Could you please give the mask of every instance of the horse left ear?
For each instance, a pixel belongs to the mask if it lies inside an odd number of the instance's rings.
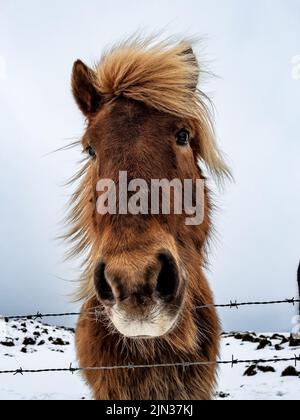
[[[196,55],[193,50],[192,47],[189,46],[189,47],[185,49],[182,53],[183,57],[184,55],[186,59],[194,68],[194,73],[192,77],[190,88],[195,91],[197,90],[198,82],[199,82],[200,70],[199,64],[197,59]]]
[[[73,95],[80,109],[86,117],[89,117],[97,111],[101,105],[102,101],[102,96],[95,87],[94,81],[95,79],[95,75],[94,71],[87,66],[81,61],[77,60],[74,64],[73,68],[72,77],[72,87]]]

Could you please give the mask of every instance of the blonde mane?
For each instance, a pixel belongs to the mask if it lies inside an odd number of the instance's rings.
[[[177,43],[170,41],[156,42],[152,39],[146,39],[134,38],[114,47],[105,54],[95,68],[94,77],[94,84],[98,91],[107,98],[116,98],[121,96],[142,102],[163,112],[169,113],[180,117],[193,119],[198,128],[198,134],[201,141],[201,158],[213,175],[220,179],[230,176],[230,172],[216,144],[214,128],[209,107],[209,99],[197,86],[201,69],[199,65],[189,42],[183,41]]]

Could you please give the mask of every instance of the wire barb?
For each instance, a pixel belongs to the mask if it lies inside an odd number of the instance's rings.
[[[232,302],[231,300],[230,305],[230,309],[234,308],[239,309],[239,307],[237,302],[235,299],[235,302]]]
[[[75,371],[76,373],[76,368],[73,368],[72,363],[70,363],[69,369],[72,375],[74,375]]]
[[[42,320],[43,319],[43,315],[39,312],[37,312],[36,317],[35,315],[34,320],[38,320],[38,319]]]
[[[288,301],[286,302],[293,305],[294,307],[296,302],[295,299],[296,298],[291,298],[293,299],[289,299],[285,300]]]
[[[14,376],[18,375],[19,374],[23,376],[23,369],[21,368],[19,369],[17,369],[14,374]]]
[[[238,359],[235,359],[233,355],[232,354],[232,359],[231,368],[235,368],[233,367],[239,363]]]

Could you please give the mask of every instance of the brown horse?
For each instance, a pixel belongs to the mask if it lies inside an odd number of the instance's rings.
[[[97,184],[99,180],[110,179],[118,183],[119,171],[126,171],[129,180],[142,179],[148,183],[154,179],[204,180],[202,164],[219,178],[230,174],[215,143],[213,127],[204,94],[197,88],[201,70],[192,48],[188,42],[157,42],[134,39],[117,46],[104,55],[93,70],[78,60],[74,65],[72,79],[73,94],[77,103],[87,120],[87,128],[82,140],[83,148],[88,154],[88,160],[80,173],[80,185],[73,197],[70,221],[72,226],[67,238],[74,242],[73,255],[83,252],[87,256],[78,297],[84,302],[77,330],[77,351],[81,368],[108,366],[179,364],[186,362],[209,362],[187,367],[177,366],[111,370],[106,371],[86,370],[85,377],[93,392],[95,399],[112,400],[159,400],[212,399],[216,383],[216,364],[219,348],[219,321],[213,305],[212,294],[203,272],[206,245],[211,231],[211,201],[208,188],[205,186],[204,219],[200,225],[190,226],[185,223],[183,214],[136,215],[130,214],[100,214],[97,210],[99,195]]]

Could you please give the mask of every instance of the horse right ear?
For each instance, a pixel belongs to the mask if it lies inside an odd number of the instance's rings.
[[[200,72],[199,64],[196,56],[191,46],[188,46],[181,54],[187,58],[187,59],[192,65],[194,69],[194,73],[192,78],[191,83],[189,87],[194,91],[198,90],[197,89],[198,84],[199,80]]]
[[[85,116],[89,117],[97,111],[101,105],[102,101],[102,97],[95,87],[94,83],[95,75],[94,71],[87,67],[82,61],[78,60],[74,63],[72,75],[72,87],[73,95],[80,109]]]

